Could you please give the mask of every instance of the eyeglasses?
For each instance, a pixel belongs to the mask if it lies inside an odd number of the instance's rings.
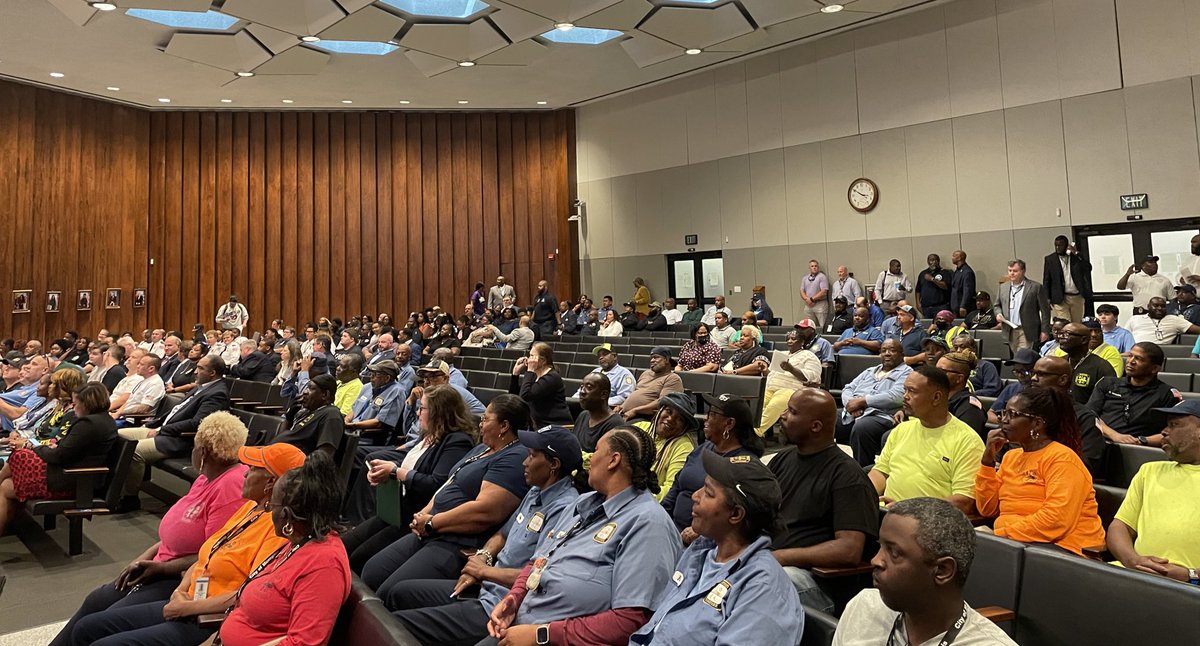
[[[1030,413],[1008,409],[1007,408],[1000,411],[998,415],[999,421],[1007,423],[1014,417],[1022,417],[1044,421],[1045,421],[1043,417]]]

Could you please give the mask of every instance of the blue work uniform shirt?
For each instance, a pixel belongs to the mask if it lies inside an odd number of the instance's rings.
[[[543,535],[557,525],[560,519],[572,506],[579,496],[570,477],[563,477],[544,490],[532,486],[520,505],[500,532],[505,536],[504,546],[495,557],[496,568],[520,569],[533,558],[535,550]],[[488,616],[502,598],[509,592],[509,588],[486,580],[481,585],[479,600]]]
[[[622,404],[633,392],[636,382],[631,372],[619,364],[606,372],[600,367],[595,368],[592,372],[602,374],[610,380],[610,396],[608,402],[609,406],[616,406]],[[578,399],[581,391],[577,390],[573,397]]]
[[[394,429],[401,418],[405,405],[401,393],[395,382],[390,382],[377,392],[374,387],[368,384],[363,387],[352,408],[352,421],[358,422],[373,419],[378,419],[384,424]]]
[[[877,379],[876,372],[882,369],[882,365],[869,368],[862,372],[843,388],[841,397],[843,405],[839,412],[842,423],[851,424],[855,419],[845,408],[846,403],[857,397],[865,397],[867,406],[861,416],[878,415],[890,416],[903,405],[904,382],[912,368],[902,363]]]
[[[692,494],[704,486],[706,474],[702,461],[703,451],[709,450],[723,457],[732,457],[738,455],[747,455],[756,460],[760,457],[745,446],[739,446],[725,453],[720,453],[712,442],[706,440],[689,454],[675,478],[671,487],[663,498],[662,505],[671,516],[677,528],[681,530],[691,525],[693,503]]]
[[[682,547],[678,531],[653,494],[631,486],[606,500],[600,492],[592,492],[581,496],[550,532],[543,536],[534,558],[547,558],[536,589],[529,591],[518,610],[515,624],[540,624],[562,619],[587,616],[618,608],[645,608],[653,610],[669,582]]]
[[[833,363],[835,359],[835,352],[830,342],[820,336],[815,336],[810,344],[802,348],[808,350],[818,357],[819,361],[823,364],[829,363]]]
[[[631,636],[630,645],[693,645],[798,644],[803,633],[804,613],[792,583],[769,549],[770,539],[761,535],[733,559],[723,563],[715,562],[716,542],[701,535],[685,550],[657,610],[648,622]]]
[[[12,406],[17,407],[24,406],[31,409],[35,407],[44,400],[35,393],[39,383],[35,382],[31,384],[22,384],[11,390],[0,394],[0,399]],[[5,430],[11,431],[13,428],[13,421],[6,417],[0,415],[0,426]]]
[[[877,341],[881,342],[885,339],[883,335],[876,327],[868,326],[861,330],[851,327],[844,331],[839,337],[839,341],[851,338],[857,338],[869,341]],[[879,354],[871,352],[865,348],[857,345],[848,345],[837,351],[841,354],[855,354],[864,355]]]

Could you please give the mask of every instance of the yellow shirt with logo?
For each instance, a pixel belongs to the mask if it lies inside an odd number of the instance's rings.
[[[925,496],[942,498],[957,494],[974,499],[975,476],[984,448],[981,438],[970,426],[951,415],[945,425],[933,428],[926,427],[916,418],[905,421],[893,429],[874,468],[888,476],[884,496],[896,501]]]

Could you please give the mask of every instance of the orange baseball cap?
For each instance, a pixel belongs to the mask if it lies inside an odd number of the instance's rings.
[[[238,452],[239,461],[250,466],[265,468],[274,476],[278,477],[293,468],[303,465],[306,457],[302,451],[293,445],[285,443],[278,443],[265,446],[242,446]]]

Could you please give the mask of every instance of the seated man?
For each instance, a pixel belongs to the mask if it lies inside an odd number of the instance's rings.
[[[136,369],[136,373],[140,378],[129,394],[123,406],[113,414],[114,419],[126,415],[142,415],[154,413],[165,394],[165,384],[159,373],[161,359],[154,354],[145,354],[139,359]]]
[[[405,408],[405,400],[396,380],[399,370],[396,362],[389,359],[379,362],[367,368],[371,375],[369,388],[364,385],[350,413],[344,417],[344,428],[371,434],[372,439],[377,438],[384,443],[390,443]]]
[[[999,328],[1000,323],[996,320],[994,310],[989,292],[981,291],[975,294],[975,299],[976,309],[967,315],[965,321],[965,325],[968,330],[993,329]]]
[[[184,400],[162,416],[149,420],[144,427],[122,429],[118,432],[122,437],[138,441],[136,450],[124,488],[124,496],[119,507],[124,512],[141,508],[138,494],[146,468],[150,465],[165,458],[187,456],[192,450],[192,440],[202,420],[213,412],[230,410],[229,383],[223,379],[226,368],[220,357],[211,355],[200,359],[196,369],[196,387],[189,392]]]
[[[531,348],[536,339],[534,331],[531,328],[531,320],[527,315],[520,318],[517,327],[507,334],[503,332],[496,325],[490,326],[492,336],[497,342],[505,343],[504,348],[526,352]]]
[[[943,337],[936,335],[932,335],[925,338],[922,344],[922,348],[925,354],[925,359],[923,363],[927,365],[937,365],[938,360],[943,356],[949,352],[949,346]]]
[[[324,450],[332,457],[342,445],[345,427],[343,416],[339,409],[333,404],[337,389],[337,379],[327,374],[322,374],[310,379],[300,397],[300,401],[303,407],[290,428],[281,430],[272,437],[266,438],[264,444],[286,443],[295,446],[307,455],[319,450]]]
[[[770,368],[767,377],[762,408],[762,416],[756,432],[760,437],[765,436],[786,408],[789,400],[794,392],[808,385],[820,387],[822,378],[822,366],[816,355],[802,348],[799,331],[794,329],[787,333],[786,338],[787,353],[785,358],[774,368]],[[782,353],[776,349],[774,356]]]
[[[775,559],[782,565],[796,587],[803,606],[832,614],[835,602],[808,570],[814,567],[834,568],[855,566],[865,558],[869,539],[877,536],[879,519],[878,501],[873,486],[860,466],[836,445],[834,440],[836,408],[832,395],[822,389],[801,387],[792,394],[781,418],[784,434],[789,445],[774,455],[767,466],[779,482],[783,501],[777,530],[771,540]]]
[[[659,408],[659,401],[664,395],[674,392],[683,392],[684,388],[680,377],[673,370],[671,349],[664,346],[656,346],[650,352],[650,368],[641,373],[632,392],[624,402],[613,408],[627,420],[652,417]]]
[[[160,376],[166,381],[170,377],[181,362],[186,359],[186,354],[180,357],[180,350],[182,341],[180,337],[171,334],[166,336],[163,341],[163,348],[162,363],[160,367]]]
[[[975,474],[983,454],[984,444],[979,435],[966,424],[951,415],[948,409],[949,377],[938,367],[922,366],[909,373],[904,386],[904,409],[909,418],[892,430],[875,465],[868,474],[882,500],[886,504],[915,497],[930,496],[946,499],[966,514],[975,510],[974,494]]]
[[[936,366],[945,372],[950,382],[948,409],[954,417],[965,423],[978,433],[981,439],[986,439],[987,431],[986,427],[987,417],[981,403],[968,389],[968,380],[977,360],[973,352],[968,350],[948,353],[944,355],[937,361]]]
[[[441,361],[449,366],[450,371],[449,378],[449,383],[464,389],[470,389],[466,376],[454,365],[455,355],[449,348],[441,348],[432,353],[432,358]]]
[[[874,587],[864,590],[849,602],[839,621],[833,644],[837,646],[879,646],[883,644],[972,644],[994,646],[1017,646],[1000,628],[964,603],[963,591],[975,553],[976,534],[969,520],[951,505],[935,498],[921,497],[894,504],[884,518],[879,533],[880,549],[872,560]]]
[[[917,316],[917,310],[912,305],[903,305],[896,308],[896,315],[898,327],[894,337],[898,339],[901,343],[905,363],[911,366],[923,363],[925,359],[923,344],[927,332],[919,326]]]
[[[1105,377],[1097,383],[1087,404],[1088,408],[1098,417],[1097,426],[1107,439],[1113,442],[1161,446],[1162,437],[1161,432],[1166,425],[1166,415],[1156,409],[1174,406],[1181,398],[1179,392],[1157,378],[1165,361],[1165,356],[1157,344],[1150,342],[1138,342],[1132,348],[1124,377]]]
[[[1130,350],[1135,342],[1133,336],[1129,330],[1118,325],[1119,307],[1109,304],[1103,304],[1096,307],[1096,317],[1101,324],[1105,342],[1118,350],[1122,355],[1126,355]]]
[[[1092,331],[1082,323],[1066,323],[1058,337],[1059,347],[1073,368],[1071,394],[1074,401],[1081,404],[1087,404],[1097,383],[1105,377],[1117,377],[1112,365],[1090,351]]]
[[[825,325],[823,333],[840,335],[846,330],[850,328],[853,324],[853,313],[848,307],[848,302],[846,298],[842,296],[838,296],[833,299],[833,311]],[[870,313],[868,309],[867,319],[868,325],[870,321]]]
[[[598,367],[592,371],[593,374],[598,373],[604,375],[610,381],[610,395],[608,401],[609,407],[619,407],[632,394],[635,384],[635,380],[631,372],[618,363],[618,354],[609,343],[604,343],[594,347],[592,351],[597,357]],[[580,398],[582,389],[578,389],[571,397]]]
[[[12,431],[12,422],[23,415],[31,408],[35,407],[44,401],[37,393],[38,384],[43,376],[48,373],[49,367],[46,357],[38,355],[28,360],[21,356],[5,359],[9,366],[19,368],[19,382],[0,395],[0,427],[7,431]]]
[[[362,370],[364,361],[361,355],[357,353],[351,353],[342,356],[338,362],[335,375],[338,381],[338,385],[335,397],[335,405],[341,410],[343,417],[350,414],[364,384],[358,375]]]
[[[678,311],[675,299],[668,298],[663,301],[663,307],[662,311],[663,315],[666,320],[668,325],[675,325],[683,322],[683,313]]]
[[[636,311],[636,306],[633,301],[623,303],[623,312],[618,315],[618,320],[622,325],[625,330],[637,330],[640,320]]]
[[[1168,314],[1166,310],[1166,300],[1159,296],[1155,296],[1149,300],[1146,313],[1132,316],[1127,322],[1127,326],[1135,342],[1150,342],[1162,345],[1174,343],[1180,334],[1200,334],[1200,327],[1184,318],[1177,315]]]
[[[876,328],[870,325],[870,313],[868,309],[859,307],[854,310],[852,327],[844,330],[837,341],[832,345],[835,352],[846,354],[874,355],[879,353],[879,348],[884,338],[881,332]]]
[[[624,425],[624,418],[612,410],[608,404],[611,388],[609,380],[599,373],[593,372],[585,375],[579,390],[579,403],[582,409],[575,421],[573,432],[580,444],[584,460],[583,469],[587,470],[591,455],[596,449],[597,441],[611,429]]]
[[[992,361],[978,359],[970,376],[970,386],[975,396],[984,397],[997,396],[1002,387],[1002,381],[999,372]],[[953,338],[953,350],[960,352],[970,351],[978,358],[979,354],[978,345],[975,339],[969,334],[961,334]],[[1032,356],[1028,366],[1032,366],[1032,357],[1036,357],[1036,352]]]
[[[1021,348],[1016,351],[1013,358],[1002,362],[1006,365],[1011,366],[1015,380],[1007,385],[996,395],[996,399],[988,411],[988,422],[994,424],[999,424],[999,412],[1003,410],[1009,398],[1030,384],[1033,367],[1040,357],[1030,348]]]
[[[792,327],[799,333],[802,348],[811,352],[816,355],[822,365],[823,370],[832,368],[835,361],[835,351],[831,343],[819,335],[816,323],[811,319],[803,319]]]
[[[733,348],[732,341],[734,336],[737,331],[730,323],[730,316],[723,311],[717,311],[714,316],[716,323],[710,326],[709,333],[711,341],[723,350]]]
[[[968,330],[962,324],[954,325],[955,315],[948,309],[939,310],[927,330],[927,335],[941,337],[946,343],[947,347],[951,347],[955,338]]]
[[[860,465],[865,467],[871,464],[882,446],[884,434],[894,426],[893,414],[902,406],[904,395],[904,383],[912,368],[904,363],[899,342],[895,339],[886,339],[880,347],[881,366],[867,368],[842,389],[841,397],[843,405],[837,425],[836,437],[839,443],[851,446]]]
[[[855,308],[863,307],[868,309],[870,316],[870,325],[879,329],[886,317],[883,309],[876,303],[872,301],[866,296],[860,296],[855,299]]]
[[[770,355],[760,344],[761,330],[755,325],[744,325],[741,329],[740,337],[732,346],[736,351],[720,370],[721,373],[728,374],[760,376],[766,372],[769,367]]]
[[[637,324],[636,329],[651,331],[660,331],[668,329],[667,319],[663,313],[662,305],[656,301],[649,304],[650,309],[645,319]]]
[[[1078,402],[1073,402],[1076,419],[1080,428],[1082,456],[1085,464],[1094,477],[1100,476],[1106,443],[1096,424],[1096,417],[1087,406]],[[1072,381],[1071,365],[1065,357],[1043,357],[1037,361],[1032,372],[1031,383],[1065,392],[1070,392]]]
[[[366,359],[365,365],[360,377],[364,379],[370,379],[370,368],[376,364],[383,361],[396,359],[396,348],[393,347],[395,342],[392,334],[388,333],[383,333],[379,337],[376,343],[376,348],[373,352],[368,348],[364,348],[363,354]],[[406,344],[404,347],[409,349],[411,359],[411,349]],[[403,363],[407,364],[407,360]]]
[[[1163,576],[1194,585],[1200,585],[1200,542],[1195,539],[1200,531],[1200,507],[1195,502],[1200,499],[1200,462],[1200,401],[1188,400],[1170,408],[1162,408],[1156,411],[1168,416],[1162,443],[1168,460],[1144,463],[1130,484],[1126,496],[1107,532],[1107,548],[1125,567]]]
[[[121,410],[126,404],[134,389],[144,378],[137,372],[141,359],[146,354],[144,350],[135,347],[127,353],[124,362],[127,374],[116,386],[110,396],[110,414]]]
[[[279,369],[277,363],[271,359],[277,355],[269,355],[257,349],[257,343],[251,339],[246,339],[239,343],[240,357],[238,363],[230,368],[231,375],[240,379],[262,382],[270,382],[276,375]]]

